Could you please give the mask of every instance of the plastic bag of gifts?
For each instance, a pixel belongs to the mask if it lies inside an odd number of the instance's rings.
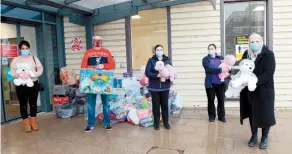
[[[73,70],[66,67],[62,67],[61,69],[60,67],[60,78],[62,82],[62,84],[75,85],[77,84],[77,79],[75,73],[72,71]]]
[[[152,112],[150,108],[146,109],[134,109],[134,108],[130,110],[127,116],[127,121],[132,124],[135,125],[140,125],[144,127],[152,126],[153,124],[153,119]]]
[[[124,104],[123,98],[124,100],[124,95],[109,95],[110,99],[109,98],[110,112],[110,120],[111,124],[114,124],[120,122],[124,122],[126,120],[127,112],[124,108]],[[103,120],[103,118],[102,105],[99,107],[101,108],[101,112],[99,112],[98,117],[99,120]]]
[[[71,102],[64,104],[55,104],[54,107],[56,114],[57,117],[60,118],[71,118],[77,116],[79,114],[79,110],[78,105],[76,101],[71,101]]]
[[[114,94],[114,89],[118,89],[122,88],[122,83],[121,79],[118,79],[114,78],[114,72],[104,70],[90,69],[81,69],[80,74],[80,91],[81,93],[100,94]]]
[[[181,111],[183,106],[183,101],[180,95],[178,94],[174,95],[176,96],[170,97],[169,98],[169,102],[170,114],[180,114]]]

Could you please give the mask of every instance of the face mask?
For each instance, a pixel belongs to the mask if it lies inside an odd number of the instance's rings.
[[[250,46],[252,50],[257,52],[261,49],[261,45],[258,43],[250,43]]]
[[[30,53],[30,51],[28,50],[21,50],[21,54],[24,56],[28,56]]]
[[[208,50],[208,54],[211,56],[215,55],[215,50]]]
[[[156,56],[158,57],[162,57],[163,53],[163,51],[156,51]]]
[[[93,47],[102,47],[102,40],[93,40]]]

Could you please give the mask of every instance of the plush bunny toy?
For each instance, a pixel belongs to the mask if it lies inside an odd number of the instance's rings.
[[[255,65],[253,61],[248,59],[245,59],[241,61],[239,65],[240,69],[240,70],[232,79],[229,84],[228,89],[225,94],[226,97],[238,97],[242,89],[246,87],[243,85],[247,85],[249,91],[253,91],[256,89],[256,85],[258,81],[257,77],[256,76],[253,72]]]
[[[25,85],[28,87],[33,87],[34,85],[34,84],[31,78],[34,77],[35,77],[35,75],[31,70],[31,65],[26,63],[19,63],[17,64],[16,65],[16,73],[18,76],[18,78],[13,81],[16,86]]]
[[[231,69],[231,68],[236,62],[236,58],[232,55],[226,55],[224,58],[224,59],[220,65],[219,64],[219,68],[222,68],[222,73],[219,74],[219,78],[221,79],[221,82],[224,82],[224,79],[229,76],[229,73],[228,73]]]

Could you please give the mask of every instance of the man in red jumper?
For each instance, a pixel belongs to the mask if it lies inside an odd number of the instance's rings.
[[[111,54],[110,51],[102,47],[102,37],[98,36],[94,36],[93,39],[93,48],[86,51],[83,57],[81,65],[81,68],[104,69],[107,70],[114,70],[115,68],[115,63]],[[96,121],[95,114],[96,98],[97,94],[88,94],[88,123],[85,132],[89,132],[94,128]],[[104,126],[107,131],[111,131],[112,127],[110,126],[109,111],[110,106],[109,105],[109,99],[108,95],[101,94],[101,98],[103,106],[103,120],[102,122]]]

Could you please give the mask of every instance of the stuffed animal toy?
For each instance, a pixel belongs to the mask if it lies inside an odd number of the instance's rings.
[[[225,94],[226,97],[238,97],[242,89],[246,87],[244,86],[247,85],[249,91],[253,91],[256,89],[256,85],[258,80],[256,76],[253,72],[255,65],[253,61],[248,59],[245,59],[241,61],[239,65],[240,69],[240,70],[232,79],[229,84],[228,89]]]
[[[167,65],[165,66],[168,71],[169,71],[170,75],[169,77],[170,81],[174,81],[177,77],[177,73],[173,66],[169,65]]]
[[[168,69],[167,69],[162,61],[158,61],[157,63],[156,61],[155,70],[157,70],[158,71],[161,79],[161,82],[165,82],[168,77],[169,79],[170,73]]]
[[[34,84],[31,78],[34,77],[35,77],[35,75],[31,70],[31,65],[26,63],[19,63],[17,64],[16,65],[16,73],[18,76],[18,78],[13,81],[16,86],[25,85],[28,87],[33,87],[34,85]]]
[[[232,55],[226,55],[224,58],[224,59],[220,65],[219,64],[219,68],[222,68],[222,73],[219,74],[219,79],[220,77],[222,83],[223,82],[225,81],[223,80],[229,76],[229,73],[228,73],[231,69],[231,68],[236,62],[236,58]]]

